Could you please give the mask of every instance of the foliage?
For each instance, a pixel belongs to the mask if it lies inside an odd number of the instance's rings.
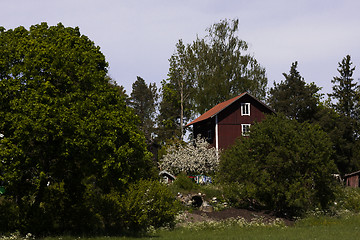
[[[339,77],[334,77],[332,81],[333,85],[333,92],[328,96],[336,102],[328,104],[336,111],[337,115],[336,119],[335,128],[329,130],[331,132],[337,132],[334,134],[334,139],[337,155],[335,160],[341,173],[344,174],[358,170],[360,166],[359,143],[359,99],[359,86],[352,77],[355,67],[351,67],[352,64],[350,55],[347,55],[339,64],[338,71],[340,75]]]
[[[229,20],[226,19],[214,24],[206,30],[208,34],[203,38],[197,38],[193,43],[185,45],[181,39],[176,45],[176,51],[169,60],[170,66],[167,80],[162,83],[162,102],[160,105],[160,123],[167,127],[171,127],[181,132],[176,136],[183,137],[182,127],[190,118],[203,113],[219,103],[236,96],[246,91],[261,99],[265,99],[267,80],[264,68],[260,66],[256,59],[247,52],[248,44],[237,36],[239,19]]]
[[[270,221],[265,221],[267,220],[263,218],[255,215],[253,219],[250,221],[245,220],[243,217],[224,219],[226,220],[221,220],[215,221],[215,220],[195,222],[193,223],[191,222],[182,224],[180,229],[189,229],[195,232],[205,230],[209,231],[220,230],[230,229],[233,227],[243,228],[258,227],[285,227],[284,223],[281,219],[277,218]]]
[[[259,65],[255,58],[246,52],[248,48],[248,44],[237,36],[239,19],[229,20],[226,19],[212,25],[207,31],[206,37],[202,39],[198,38],[193,42],[191,46],[194,62],[192,66],[195,78],[197,82],[196,86],[195,103],[197,113],[202,113],[219,103],[227,100],[238,95],[243,92],[247,91],[260,99],[264,99],[267,82],[264,68]]]
[[[117,192],[112,192],[108,194],[100,194],[99,189],[93,190],[88,185],[86,201],[88,207],[93,214],[83,222],[92,226],[92,229],[86,232],[87,235],[104,234],[135,234],[144,233],[148,228],[152,227],[157,228],[165,226],[173,226],[176,214],[180,211],[180,206],[171,192],[167,187],[156,180],[141,180],[131,184],[124,194]],[[55,209],[46,209],[50,211]],[[16,231],[12,229],[10,231]],[[64,233],[60,231],[59,233]]]
[[[341,190],[337,192],[335,209],[339,212],[344,211],[349,211],[355,213],[359,213],[360,211],[360,189],[358,188],[349,187],[345,187],[341,189]]]
[[[210,144],[204,139],[198,136],[194,143],[191,143],[184,146],[170,145],[167,150],[167,154],[163,158],[160,163],[160,170],[166,170],[176,175],[182,172],[189,174],[203,174],[212,173],[217,170],[218,164],[218,158],[217,153],[215,148],[210,146]]]
[[[159,139],[162,143],[171,138],[176,138],[181,140],[185,130],[182,130],[183,125],[180,123],[184,123],[191,115],[190,109],[191,105],[186,103],[185,100],[181,101],[179,98],[179,89],[178,85],[165,81],[161,82],[162,86],[161,93],[162,99],[160,103],[160,107],[159,111],[158,122],[159,129],[158,131]]]
[[[139,124],[140,128],[144,133],[148,144],[152,142],[154,137],[155,127],[155,118],[157,99],[158,98],[157,89],[155,83],[147,85],[142,77],[137,77],[137,80],[133,83],[132,87],[132,91],[130,101],[130,105],[134,110],[135,114],[139,117],[140,121]]]
[[[168,82],[164,81],[163,86],[164,95],[170,95],[165,91],[169,91],[171,87],[175,88],[176,94],[174,97],[176,98],[177,104],[181,108],[174,108],[175,112],[172,114],[176,116],[176,110],[180,114],[179,119],[179,123],[181,138],[179,139],[183,139],[184,133],[183,127],[186,122],[191,116],[191,108],[193,108],[192,100],[195,94],[194,89],[195,79],[190,69],[192,68],[191,55],[192,55],[190,46],[185,46],[180,39],[176,46],[177,52],[171,56],[169,60],[170,66],[168,76]],[[164,105],[167,99],[165,98]]]
[[[222,153],[220,163],[220,174],[222,182],[243,184],[254,193],[249,195],[259,204],[264,204],[267,208],[282,214],[293,216],[300,215],[306,211],[316,207],[326,209],[334,198],[334,181],[331,174],[337,169],[330,158],[332,153],[330,140],[326,134],[317,126],[306,123],[299,123],[295,120],[288,119],[283,115],[269,116],[262,122],[252,126],[250,138],[240,140],[232,147]]]
[[[177,228],[171,231],[167,230],[161,230],[147,236],[141,238],[127,237],[95,237],[87,238],[82,237],[81,239],[86,240],[142,240],[154,238],[159,240],[206,239],[210,240],[229,239],[277,239],[324,239],[328,240],[349,239],[356,239],[359,234],[360,215],[351,215],[340,217],[331,217],[325,216],[313,218],[308,218],[295,222],[294,226],[288,227],[278,223],[260,225],[257,221],[252,225],[245,223],[245,226],[237,225],[235,220],[218,223],[214,222],[198,224],[193,227],[185,228]],[[61,236],[59,237],[48,237],[43,240],[71,240],[75,237]],[[3,240],[8,240],[8,238],[4,238]],[[241,219],[237,222],[241,223]]]
[[[176,193],[180,191],[189,191],[197,189],[198,187],[194,181],[185,174],[183,173],[181,173],[177,175],[175,181],[169,186],[172,191]]]
[[[7,199],[3,197],[0,197],[0,233],[9,233],[14,232],[16,231],[19,224],[20,219],[19,218],[20,212],[19,208],[14,202]]]
[[[123,221],[126,228],[139,231],[143,231],[152,226],[156,228],[168,225],[169,224],[174,223],[175,216],[180,209],[180,206],[169,189],[164,185],[158,181],[141,180],[137,183],[130,186],[123,198],[123,213],[124,211]]]
[[[170,139],[174,138],[182,140],[181,136],[180,113],[180,104],[177,98],[177,91],[175,88],[175,86],[165,81],[161,81],[162,86],[161,93],[162,99],[159,106],[160,106],[158,118],[158,135],[159,141],[163,143]]]
[[[280,112],[284,114],[288,117],[302,122],[306,121],[320,125],[322,129],[326,132],[331,139],[334,151],[332,157],[339,171],[342,175],[357,170],[360,166],[359,155],[357,154],[358,144],[356,139],[358,128],[358,124],[355,119],[348,116],[339,110],[337,106],[344,100],[338,100],[337,105],[331,104],[330,99],[326,102],[319,102],[322,96],[319,93],[320,88],[313,83],[307,85],[297,70],[297,62],[292,64],[289,75],[284,73],[285,81],[281,81],[278,85],[275,81],[274,87],[270,89],[270,95],[268,99],[269,104],[276,112]],[[352,72],[350,58],[344,58],[343,62],[338,65],[342,68],[337,70],[343,75],[349,76],[338,77],[334,78],[333,83],[340,82],[333,87],[334,93],[329,95],[335,98],[348,96],[351,101],[348,105],[356,106],[357,101],[356,94],[357,85],[353,83],[351,78]],[[347,89],[352,90],[346,94]],[[355,115],[353,108],[352,115]]]
[[[344,115],[337,113],[334,109],[323,104],[319,104],[319,110],[314,117],[314,123],[318,124],[328,135],[331,139],[334,152],[331,158],[333,159],[339,171],[342,176],[345,174],[355,171],[357,171],[360,167],[359,141],[355,139],[354,133],[356,128],[357,128],[357,124],[355,120]]]
[[[304,79],[297,70],[298,62],[293,62],[289,74],[283,73],[285,80],[278,83],[274,82],[274,87],[270,89],[270,95],[268,99],[269,105],[276,111],[284,114],[291,119],[295,119],[300,122],[309,121],[313,121],[314,115],[318,112],[319,95],[318,91],[321,89],[313,83],[307,85]]]
[[[251,189],[252,186],[236,182],[232,182],[228,183],[222,184],[224,198],[228,201],[231,206],[239,208],[249,208],[253,203],[253,201],[252,201],[255,197],[255,189],[253,188]]]
[[[339,77],[334,77],[332,81],[333,85],[333,93],[328,95],[337,101],[333,106],[337,112],[346,116],[352,118],[359,120],[359,91],[358,93],[359,87],[352,77],[355,67],[351,67],[352,64],[350,55],[345,56],[339,64],[338,71],[340,75]]]
[[[61,24],[50,27],[45,23],[29,27],[29,31],[22,27],[0,32],[0,97],[0,132],[2,136],[0,147],[0,181],[5,183],[6,193],[4,197],[6,201],[16,205],[19,213],[16,217],[17,229],[24,232],[30,229],[34,232],[63,231],[86,231],[92,228],[92,213],[87,206],[86,190],[90,178],[93,189],[100,189],[102,194],[107,194],[113,191],[124,191],[128,184],[146,176],[152,176],[152,165],[149,154],[146,150],[145,138],[138,129],[136,117],[126,105],[124,97],[106,76],[107,64],[99,48],[76,28],[66,28]]]

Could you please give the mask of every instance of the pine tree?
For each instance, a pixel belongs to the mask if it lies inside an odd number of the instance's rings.
[[[136,81],[132,84],[132,91],[130,99],[130,105],[134,110],[135,114],[139,117],[139,124],[140,128],[144,133],[148,144],[152,142],[154,137],[155,131],[155,118],[157,102],[158,97],[157,88],[155,83],[147,85],[144,79],[138,76]]]
[[[348,173],[353,171],[357,171],[360,166],[360,158],[358,154],[359,138],[359,87],[358,83],[353,80],[353,73],[356,67],[352,67],[351,56],[347,54],[339,64],[338,73],[339,71],[340,76],[334,77],[331,82],[333,83],[333,92],[328,96],[336,102],[331,104],[333,108],[339,116],[336,122],[337,125],[335,129],[339,132],[335,137],[338,143],[335,149],[340,157],[337,163],[339,169],[341,173]]]
[[[356,68],[351,66],[352,64],[350,55],[345,56],[340,63],[339,61],[339,68],[337,69],[340,75],[339,77],[334,77],[331,82],[334,84],[333,89],[333,93],[328,95],[333,99],[337,101],[333,106],[337,112],[346,116],[354,119],[358,119],[359,115],[358,109],[359,105],[359,97],[358,92],[359,86],[354,80],[352,76],[355,69]]]
[[[278,85],[275,81],[274,87],[270,89],[270,96],[268,100],[271,107],[277,112],[281,112],[291,119],[295,119],[301,122],[308,121],[312,121],[316,112],[318,111],[318,105],[320,94],[317,92],[321,89],[313,83],[307,85],[304,79],[297,70],[298,62],[293,62],[289,74],[283,73],[284,78],[285,76],[285,81],[281,81]]]

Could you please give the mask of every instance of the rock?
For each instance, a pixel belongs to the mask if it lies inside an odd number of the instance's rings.
[[[203,201],[203,202],[199,209],[200,210],[204,212],[212,212],[214,211],[213,206],[210,205],[207,201]]]

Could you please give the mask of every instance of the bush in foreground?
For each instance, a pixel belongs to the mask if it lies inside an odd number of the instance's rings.
[[[151,227],[159,228],[165,226],[171,226],[174,224],[175,216],[180,210],[180,206],[171,192],[167,187],[167,186],[157,181],[142,180],[135,184],[132,184],[126,193],[123,197],[123,204],[122,209],[124,216],[124,226],[128,229],[139,231],[141,231]]]
[[[358,188],[348,187],[344,187],[337,192],[337,194],[334,206],[336,212],[341,213],[342,211],[346,211],[355,213],[359,213],[360,211],[360,189]]]
[[[331,174],[336,172],[336,167],[330,157],[332,152],[331,143],[327,135],[317,126],[288,119],[284,115],[269,116],[262,122],[252,126],[250,138],[240,140],[233,146],[222,154],[220,162],[220,176],[222,183],[242,183],[245,187],[241,194],[246,193],[246,197],[261,205],[278,213],[290,216],[298,216],[314,208],[326,209],[334,199],[335,182]]]
[[[95,192],[89,192],[89,203],[92,203],[89,207],[97,218],[97,229],[94,233],[107,234],[125,234],[144,233],[149,227],[157,228],[165,226],[172,226],[174,223],[175,217],[180,209],[179,204],[167,186],[155,180],[141,180],[130,185],[128,190],[123,194],[116,192],[104,195],[100,195]]]

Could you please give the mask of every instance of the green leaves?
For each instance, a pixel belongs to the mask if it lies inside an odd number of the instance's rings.
[[[348,55],[343,58],[339,65],[338,71],[340,75],[339,77],[334,77],[331,82],[334,84],[333,89],[333,93],[328,95],[337,101],[333,106],[337,112],[346,116],[359,120],[359,91],[358,93],[359,88],[358,84],[354,80],[352,76],[355,69],[355,67],[352,67],[351,57],[352,56]]]
[[[230,20],[225,19],[207,29],[207,35],[203,38],[198,38],[190,44],[185,44],[180,39],[176,45],[176,51],[169,60],[170,65],[168,75],[168,79],[162,83],[163,96],[160,111],[160,119],[172,126],[173,134],[192,117],[203,113],[219,103],[227,100],[239,95],[244,92],[248,92],[261,100],[265,99],[267,81],[265,70],[250,53],[247,52],[247,43],[237,36],[238,28],[238,19]]]
[[[152,143],[155,133],[155,117],[157,101],[158,97],[157,88],[155,84],[156,83],[147,85],[142,77],[137,77],[137,80],[133,83],[132,87],[132,91],[130,101],[130,105],[133,109],[135,113],[139,118],[139,124],[140,128],[145,135],[148,144]]]
[[[278,83],[274,83],[274,87],[270,89],[270,95],[268,101],[270,105],[276,112],[280,112],[292,119],[295,119],[301,122],[308,121],[313,121],[315,116],[314,116],[319,110],[318,106],[319,100],[319,96],[318,92],[320,89],[313,83],[307,85],[303,78],[297,70],[297,62],[294,62],[291,67],[289,74],[283,73],[285,80]]]
[[[66,228],[70,231],[79,226],[64,223],[77,222],[91,213],[86,209],[85,192],[85,183],[88,178],[93,179],[93,187],[106,194],[112,191],[123,191],[128,184],[146,176],[152,177],[150,154],[146,150],[145,139],[137,127],[137,118],[125,104],[125,98],[106,76],[107,64],[103,55],[93,42],[80,34],[79,29],[67,28],[60,24],[49,28],[45,22],[31,27],[29,31],[21,27],[2,32],[0,36],[0,56],[0,132],[3,136],[0,143],[0,181],[6,182],[7,199],[16,203],[22,212],[21,218],[25,223],[23,228],[30,227],[42,219],[50,222],[47,231],[57,227]],[[50,216],[48,210],[57,208],[51,205],[58,201],[63,204],[56,216]],[[51,198],[53,191],[51,186],[61,186],[63,195],[56,194],[56,201]],[[61,226],[54,221],[63,222]],[[39,228],[46,226],[39,224]]]
[[[231,148],[222,154],[220,162],[220,176],[225,183],[230,183],[234,181],[240,184],[253,188],[255,192],[254,199],[268,208],[283,214],[298,215],[314,207],[326,208],[334,196],[333,192],[334,186],[331,174],[337,171],[333,162],[330,158],[332,153],[331,143],[327,135],[319,127],[306,123],[299,123],[295,120],[289,120],[283,115],[276,116],[268,116],[263,122],[256,124],[252,127],[250,138],[240,140]]]

